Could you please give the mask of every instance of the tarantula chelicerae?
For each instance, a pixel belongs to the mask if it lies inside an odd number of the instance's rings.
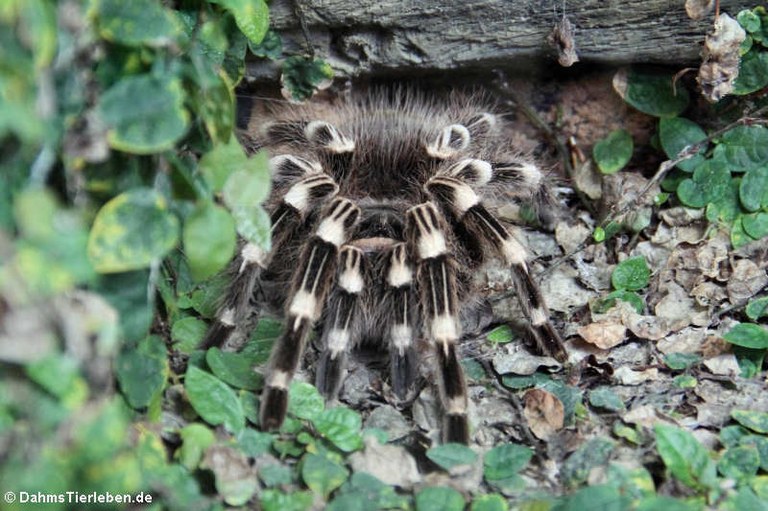
[[[343,378],[348,351],[357,345],[368,342],[386,346],[390,354],[391,386],[398,397],[404,400],[418,370],[417,340],[424,338],[433,348],[445,422],[443,433],[446,442],[469,442],[466,386],[457,350],[461,336],[460,311],[473,299],[472,277],[487,256],[501,257],[512,270],[516,289],[539,349],[563,361],[566,356],[560,337],[550,322],[547,307],[527,267],[525,249],[483,204],[483,197],[501,193],[517,199],[535,199],[546,194],[542,175],[535,165],[517,155],[502,134],[499,118],[483,110],[476,99],[456,97],[445,103],[426,99],[413,93],[391,93],[332,106],[295,106],[275,108],[257,133],[249,134],[253,147],[269,149],[274,188],[267,204],[272,220],[272,252],[265,253],[253,244],[244,244],[232,266],[233,281],[203,344],[220,344],[242,324],[247,324],[253,304],[284,310],[285,329],[273,349],[261,402],[261,426],[266,429],[278,428],[286,417],[289,383],[300,362],[306,341],[316,323],[320,323],[322,351],[316,370],[316,385],[327,398],[335,397]]]

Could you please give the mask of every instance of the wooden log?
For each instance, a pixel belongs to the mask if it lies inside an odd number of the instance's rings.
[[[582,0],[566,2],[561,0],[275,0],[270,5],[272,25],[282,35],[286,53],[308,55],[306,41],[310,41],[315,55],[328,61],[339,76],[418,74],[448,71],[481,72],[502,68],[509,69],[524,66],[557,66],[555,52],[546,42],[555,24],[565,15],[574,27],[574,39],[581,63],[619,65],[631,63],[653,63],[681,67],[698,64],[701,44],[714,19],[713,13],[698,22],[688,19],[683,0]],[[279,67],[266,61],[251,60],[248,73],[253,78],[275,78]],[[721,0],[721,10],[735,16],[740,10],[754,6],[754,1]],[[301,13],[308,38],[304,37],[297,12]]]

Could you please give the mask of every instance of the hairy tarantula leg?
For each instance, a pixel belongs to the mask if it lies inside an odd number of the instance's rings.
[[[323,344],[324,348],[318,366],[316,376],[316,385],[319,391],[328,399],[334,399],[337,395],[342,382],[343,372],[346,366],[347,353],[353,342],[353,325],[360,306],[360,295],[364,288],[363,271],[363,251],[353,246],[345,246],[340,251],[336,289],[330,300],[331,304],[328,308],[330,312],[323,333]]]
[[[413,295],[414,291],[413,280],[413,270],[408,260],[405,243],[399,243],[390,251],[386,277],[387,290],[385,300],[387,306],[392,312],[387,334],[389,339],[391,379],[393,389],[397,397],[402,400],[407,399],[408,393],[416,374],[417,364],[416,355],[413,344],[415,333],[413,311]]]
[[[261,427],[266,430],[277,429],[283,422],[287,411],[288,393],[288,386],[299,363],[309,331],[322,312],[327,292],[333,281],[340,246],[344,244],[353,225],[357,222],[360,212],[358,207],[346,198],[335,198],[323,216],[313,236],[302,254],[287,302],[285,330],[275,345],[272,352],[264,390],[262,394],[260,414]]]
[[[318,120],[310,122],[304,127],[304,134],[307,140],[318,147],[325,155],[328,160],[329,168],[329,173],[338,179],[342,179],[348,174],[351,164],[355,148],[355,141],[349,138],[333,125],[327,122]]]
[[[407,227],[419,261],[417,276],[422,295],[422,310],[429,337],[434,346],[438,362],[439,384],[441,400],[445,413],[444,438],[446,442],[469,443],[469,429],[467,417],[467,398],[465,378],[458,358],[457,347],[460,336],[460,324],[458,314],[458,302],[456,278],[453,257],[448,253],[444,231],[442,227],[438,210],[430,201],[410,209],[407,214]]]
[[[245,243],[229,268],[233,276],[224,299],[220,305],[215,320],[207,332],[200,346],[204,349],[214,346],[222,346],[237,328],[247,322],[254,290],[262,270],[266,268],[269,262],[270,256],[253,243]],[[325,174],[314,172],[315,168],[308,162],[291,157],[278,156],[272,159],[273,168],[281,169],[290,173],[305,172],[313,172],[289,188],[280,204],[271,216],[272,247],[280,247],[301,224],[307,211],[326,198],[338,192],[338,187],[333,179]]]
[[[443,160],[452,157],[469,146],[471,136],[469,130],[464,126],[460,124],[453,124],[442,129],[435,138],[435,139],[425,144],[426,151],[429,156],[436,159]]]
[[[438,201],[449,209],[468,232],[475,234],[495,249],[513,269],[516,289],[523,309],[531,325],[531,332],[540,350],[564,363],[568,357],[561,338],[549,319],[549,312],[539,288],[533,280],[527,265],[525,249],[483,205],[477,195],[468,184],[458,179],[438,175],[428,181],[426,188]]]
[[[496,162],[492,163],[484,160],[468,158],[456,162],[440,174],[456,178],[471,186],[480,187],[488,185],[501,184],[505,185],[505,190],[511,191],[512,195],[529,197],[539,192],[542,188],[543,178],[541,171],[534,165],[522,159],[512,159],[502,163]]]

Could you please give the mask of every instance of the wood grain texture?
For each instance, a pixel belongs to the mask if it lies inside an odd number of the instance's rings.
[[[326,59],[335,69],[338,76],[349,76],[450,71],[486,71],[499,68],[558,66],[553,51],[547,44],[547,36],[563,14],[563,0],[297,0],[316,56]],[[713,14],[700,21],[692,21],[685,15],[684,0],[572,0],[567,2],[565,12],[575,29],[575,40],[581,62],[615,65],[640,62],[682,66],[694,64],[699,60],[700,45],[713,20]],[[305,39],[300,30],[294,0],[272,0],[270,8],[273,27],[281,33],[287,54],[307,53]],[[249,65],[248,75],[257,78],[275,77],[277,65],[253,59]],[[721,10],[735,16],[738,11],[756,5],[754,1],[721,0]]]

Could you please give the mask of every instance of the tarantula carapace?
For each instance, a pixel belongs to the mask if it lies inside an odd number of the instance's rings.
[[[535,165],[515,152],[505,137],[501,118],[486,112],[474,98],[456,97],[447,101],[429,100],[417,94],[395,92],[333,105],[282,106],[272,110],[265,122],[247,137],[252,147],[268,149],[274,186],[267,204],[272,220],[272,249],[268,254],[251,244],[244,244],[232,266],[233,280],[203,344],[220,344],[243,325],[252,324],[253,307],[282,310],[285,329],[274,347],[267,371],[260,412],[262,429],[275,429],[281,425],[287,412],[288,388],[312,329],[319,323],[322,352],[316,368],[316,385],[327,398],[335,397],[344,376],[347,354],[361,343],[377,343],[389,350],[391,386],[398,398],[406,399],[419,365],[417,341],[431,344],[445,422],[443,432],[445,442],[469,442],[466,386],[458,351],[461,334],[460,313],[475,297],[471,278],[488,256],[500,257],[513,271],[515,287],[535,341],[541,351],[564,361],[566,356],[560,337],[550,322],[548,310],[526,264],[526,251],[482,201],[491,194],[527,201],[547,195],[542,175]]]

